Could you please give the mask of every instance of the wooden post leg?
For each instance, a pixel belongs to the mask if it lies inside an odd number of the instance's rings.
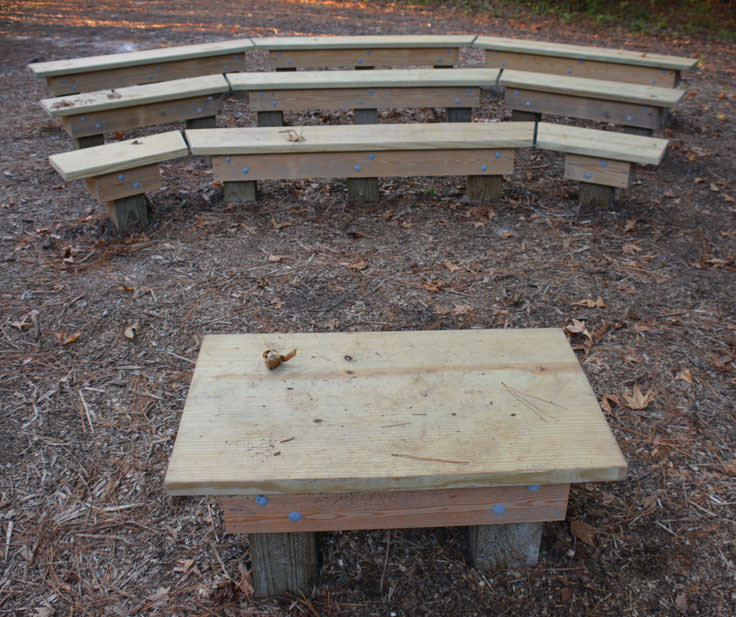
[[[74,138],[73,139],[74,149],[81,149],[105,144],[104,143],[104,137],[101,133],[97,135],[92,135]]]
[[[295,67],[283,67],[279,68],[276,68],[276,71],[279,72],[290,72],[297,71],[297,68]]]
[[[145,194],[139,194],[122,198],[107,203],[108,211],[109,215],[118,231],[122,232],[136,226],[144,227],[149,223],[148,206],[148,200]]]
[[[520,523],[500,525],[469,526],[469,548],[472,565],[479,570],[487,571],[498,569],[532,566],[537,564],[539,553],[543,523]]]
[[[519,110],[512,110],[512,121],[519,122],[541,122],[541,113],[535,112],[530,112]]]
[[[186,129],[197,129],[216,128],[216,116],[209,116],[205,117],[188,119],[186,121]]]
[[[472,122],[472,108],[467,108],[447,108],[447,122]]]
[[[257,185],[256,181],[224,181],[224,200],[228,203],[240,203],[255,202],[257,199]]]
[[[614,188],[609,186],[602,185],[584,182],[580,182],[579,199],[581,206],[585,206],[609,208],[613,206],[614,198]]]
[[[502,192],[503,177],[496,175],[470,175],[467,177],[466,194],[468,199],[472,202],[488,203],[500,197]]]
[[[355,109],[354,112],[355,124],[376,124],[378,121],[377,112],[377,108],[368,108],[366,109]]]
[[[359,66],[354,66],[355,70],[373,70],[374,68],[374,66],[365,66],[361,65]]]
[[[279,110],[274,111],[257,111],[257,126],[261,127],[274,126],[283,126],[283,111]]]
[[[438,69],[452,69],[453,67],[453,65],[434,65],[433,68]]]
[[[650,128],[624,125],[622,128],[624,133],[636,135],[649,136],[653,136],[654,130]]]
[[[375,203],[379,201],[378,178],[350,178],[347,180],[348,192],[348,201],[354,203]],[[372,108],[366,109],[354,109],[354,115],[356,124],[373,124],[377,123],[377,109]]]
[[[294,593],[302,592],[307,593],[316,582],[318,571],[318,555],[315,532],[303,532],[301,533],[282,533],[248,534],[255,596],[265,596],[289,592]]]

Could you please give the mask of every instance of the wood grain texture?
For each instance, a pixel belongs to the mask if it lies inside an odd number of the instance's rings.
[[[567,154],[565,158],[564,178],[574,180],[619,188],[629,188],[631,163],[626,162],[602,159],[571,154]]]
[[[375,108],[454,107],[478,107],[480,103],[480,89],[476,87],[449,87],[445,88],[433,87],[402,87],[398,88],[360,88],[311,90],[283,90],[263,92],[251,92],[249,98],[249,108],[256,111],[277,110],[344,109]]]
[[[627,467],[625,462],[563,331],[556,329],[515,330],[262,334],[205,336],[164,482],[169,495],[256,495],[330,493],[547,484],[623,479]],[[296,357],[271,372],[265,367],[262,356],[265,349],[297,350]]]
[[[558,57],[587,60],[611,63],[625,64],[681,71],[695,67],[698,59],[665,55],[636,51],[593,47],[554,43],[524,39],[515,39],[498,37],[478,36],[472,46],[490,50]]]
[[[225,75],[233,91],[257,92],[262,91],[279,90],[363,88],[432,87],[480,87],[489,88],[497,83],[500,71],[496,69],[453,68],[440,71],[432,69],[398,69],[365,71],[345,70],[321,71],[301,71],[287,75],[283,72],[264,72],[236,73]]]
[[[504,70],[499,79],[499,83],[508,89],[515,89],[568,95],[601,100],[612,101],[664,108],[674,107],[681,101],[685,94],[685,90],[634,84],[625,84],[618,82],[567,76],[553,75],[535,72]]]
[[[472,35],[360,35],[356,36],[305,36],[252,38],[251,40],[257,49],[274,50],[302,50],[384,48],[440,48],[447,47],[451,48],[470,47],[476,37]]]
[[[69,96],[44,99],[39,102],[49,115],[53,117],[75,116],[80,114],[145,105],[166,101],[189,99],[202,96],[223,94],[229,91],[229,85],[224,76],[218,74],[181,79],[115,89]]]
[[[567,506],[569,485],[551,485],[547,486],[499,487],[368,493],[328,494],[316,495],[234,496],[221,498],[227,533],[254,533],[412,528],[442,526],[459,526],[557,520],[564,520]],[[298,521],[293,514],[298,513]]]
[[[86,187],[93,196],[100,201],[104,202],[153,191],[159,189],[162,185],[159,167],[158,163],[114,173],[85,179]]]
[[[275,533],[273,534],[249,534],[248,539],[250,551],[254,592],[257,597],[286,593],[300,593],[308,594],[317,580],[318,570],[318,555],[316,533]]]
[[[149,219],[149,203],[145,194],[136,194],[116,199],[107,203],[108,214],[116,228],[120,232],[135,228],[144,228],[148,225]]]
[[[433,123],[429,124],[332,125],[290,127],[293,134],[301,137],[302,141],[289,141],[289,131],[278,127],[260,127],[186,131],[186,136],[194,155],[220,155],[313,152],[354,152],[403,150],[470,149],[508,148],[531,147],[533,143],[534,123]]]
[[[170,132],[147,136],[53,155],[49,157],[50,163],[60,174],[67,181],[101,175],[144,166],[150,164],[186,156],[189,152],[186,142],[179,131]]]
[[[48,88],[56,95],[74,94],[82,92],[91,92],[140,84],[150,84],[158,82],[244,70],[245,66],[244,54],[217,56],[144,65],[111,69],[68,75],[46,77]]]
[[[468,531],[469,549],[472,566],[480,571],[489,571],[508,568],[531,567],[537,565],[543,528],[543,523],[538,522],[501,525],[489,525],[470,527]]]
[[[73,115],[62,118],[62,122],[65,129],[71,136],[76,137],[94,134],[114,132],[166,123],[216,116],[221,104],[221,95],[209,95],[192,98],[186,98],[118,109],[109,109],[96,112]]]
[[[430,48],[395,48],[391,49],[377,48],[367,49],[330,49],[270,51],[269,56],[269,63],[272,69],[283,68],[302,68],[359,67],[363,66],[382,67],[397,67],[447,65],[457,65],[459,57],[457,48],[438,49]]]
[[[502,175],[513,173],[514,159],[513,150],[454,150],[441,149],[432,151],[395,151],[370,153],[360,152],[298,153],[251,155],[213,156],[213,177],[219,181],[319,178],[361,178],[463,175],[472,174]]]
[[[202,58],[212,56],[234,55],[238,54],[242,59],[245,51],[254,47],[251,39],[234,39],[234,40],[192,45],[159,48],[139,51],[93,56],[28,64],[28,68],[37,76],[42,77],[73,74],[87,72],[106,70],[117,68]]]
[[[549,114],[553,115],[621,124],[625,124],[653,129],[658,128],[664,115],[661,108],[650,106],[643,107],[639,105],[588,98],[582,98],[576,95],[568,95],[522,90],[507,87],[504,97],[505,106],[510,109],[527,113]]]
[[[537,148],[605,159],[625,161],[633,163],[658,165],[666,153],[668,140],[664,139],[626,134],[610,131],[606,131],[540,122],[537,131]]]
[[[490,68],[496,68],[506,70],[526,71],[576,77],[654,86],[669,88],[675,87],[679,81],[679,71],[675,70],[596,61],[561,57],[546,56],[530,53],[521,53],[502,51],[487,51],[485,65]]]

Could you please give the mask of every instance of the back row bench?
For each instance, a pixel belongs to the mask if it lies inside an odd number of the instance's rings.
[[[614,188],[628,188],[632,163],[658,165],[666,152],[667,140],[582,128],[539,123],[530,123],[496,123],[407,124],[314,126],[285,129],[275,127],[187,130],[184,137],[177,131],[53,155],[49,161],[65,180],[85,179],[88,189],[99,200],[105,202],[116,227],[121,230],[148,221],[146,193],[161,187],[159,163],[190,154],[212,156],[214,178],[224,184],[226,201],[244,202],[256,200],[256,182],[260,180],[341,177],[348,179],[348,193],[351,200],[372,202],[378,199],[377,177],[468,175],[467,194],[471,200],[489,202],[500,195],[503,176],[513,173],[515,149],[533,147],[566,153],[565,178],[581,181],[581,203],[610,205]]]

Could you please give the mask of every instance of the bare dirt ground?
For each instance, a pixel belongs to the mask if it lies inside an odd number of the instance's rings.
[[[736,164],[736,62],[732,45],[702,39],[662,39],[558,23],[550,18],[484,17],[452,9],[336,1],[151,2],[0,2],[0,67],[3,79],[0,139],[0,233],[2,334],[0,387],[0,614],[23,615],[695,615],[736,615],[736,428],[736,305]],[[464,202],[462,178],[385,179],[378,207],[352,207],[341,182],[268,182],[256,207],[226,205],[203,160],[186,159],[165,165],[165,187],[152,195],[154,222],[145,232],[119,237],[80,181],[66,186],[48,164],[47,155],[72,148],[69,137],[36,103],[50,93],[23,67],[29,62],[224,39],[236,33],[246,36],[285,34],[462,33],[508,35],[701,57],[703,65],[683,77],[688,94],[667,134],[672,146],[660,169],[639,169],[631,190],[620,192],[615,210],[576,209],[577,185],[563,180],[560,155],[525,152],[498,203],[483,208]],[[579,358],[631,467],[625,483],[574,486],[566,522],[547,525],[538,567],[481,574],[467,564],[462,529],[323,534],[320,585],[305,597],[250,598],[248,548],[243,538],[225,534],[218,505],[213,499],[167,499],[161,486],[202,335],[209,333],[506,327],[568,327]],[[228,99],[220,126],[252,123],[241,100]],[[440,110],[384,114],[383,121],[440,121]],[[289,115],[291,123],[349,120],[339,114]],[[476,119],[504,118],[499,102],[488,96]],[[137,328],[134,341],[123,334],[130,326]]]

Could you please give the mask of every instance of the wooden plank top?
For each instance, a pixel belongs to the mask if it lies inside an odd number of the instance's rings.
[[[81,73],[133,66],[176,61],[211,56],[223,55],[229,53],[238,54],[254,47],[250,39],[237,39],[225,41],[192,45],[159,48],[140,51],[93,56],[29,64],[28,68],[37,76],[42,77]]]
[[[111,173],[185,156],[189,153],[187,145],[180,131],[172,131],[163,133],[66,152],[49,156],[50,163],[66,181],[97,176],[102,174]]]
[[[621,133],[541,122],[538,125],[536,147],[543,149],[594,157],[624,161],[633,163],[658,165],[664,157],[669,142],[665,139]]]
[[[204,337],[164,484],[169,495],[247,494],[297,494],[564,483],[624,479],[627,465],[563,331],[556,329],[215,335]],[[266,349],[297,350],[295,358],[269,372],[261,356]]]
[[[185,134],[193,155],[216,155],[284,153],[409,150],[504,148],[529,147],[533,146],[534,122],[515,122],[511,123],[450,123],[410,124],[338,125],[326,125],[295,127],[264,127],[185,130]],[[303,141],[290,141],[297,136]]]
[[[693,68],[698,63],[697,59],[664,55],[635,51],[563,44],[531,40],[478,36],[472,46],[492,51],[501,51],[568,58],[580,60],[585,60],[642,66],[674,70],[685,70]]]
[[[181,100],[194,97],[229,92],[229,84],[223,75],[217,74],[155,83],[53,98],[44,99],[39,102],[51,117],[74,116],[109,109],[117,109],[172,100]]]
[[[565,94],[588,98],[599,99],[670,108],[676,106],[685,95],[684,90],[586,78],[513,70],[503,70],[499,81],[500,85],[510,88],[516,88],[540,92],[545,92]]]
[[[451,48],[470,47],[475,39],[476,35],[361,35],[357,36],[303,36],[251,38],[255,47],[259,49],[275,50],[310,50],[343,49],[388,48],[439,48],[446,47]]]
[[[435,69],[383,69],[366,71],[346,70],[283,72],[266,72],[234,73],[225,75],[234,91],[325,89],[387,87],[397,88],[404,87],[481,87],[488,88],[496,84],[500,73],[500,69],[472,68],[452,68],[439,71]]]

